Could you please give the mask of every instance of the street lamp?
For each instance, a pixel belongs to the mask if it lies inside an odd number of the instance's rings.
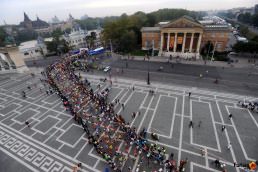
[[[150,79],[149,66],[150,58],[150,54],[152,54],[152,57],[154,55],[153,50],[153,48],[154,44],[152,43],[151,49],[150,47],[147,54],[148,62],[148,67],[147,80],[147,85],[150,85]],[[150,53],[151,51],[152,53]]]

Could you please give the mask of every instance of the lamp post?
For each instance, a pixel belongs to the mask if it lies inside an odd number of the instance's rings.
[[[147,85],[150,85],[150,79],[149,66],[150,58],[150,54],[154,55],[153,50],[153,45],[155,44],[152,44],[152,48],[149,49],[148,52],[147,56],[148,60],[148,67],[147,80]],[[149,52],[153,51],[152,52],[152,53]]]

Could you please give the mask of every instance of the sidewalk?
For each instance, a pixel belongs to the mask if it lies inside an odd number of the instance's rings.
[[[248,59],[236,59],[238,60],[237,64],[236,62],[229,64],[227,62],[219,61],[206,61],[206,65],[204,61],[205,60],[198,60],[192,61],[194,60],[178,59],[172,58],[172,60],[169,60],[169,57],[166,57],[156,56],[154,57],[150,57],[150,61],[155,62],[167,62],[169,61],[173,63],[189,64],[196,65],[204,65],[217,67],[232,68],[230,67],[239,68],[249,68],[253,66],[254,66],[254,64],[248,63]],[[142,56],[133,56],[133,59],[130,58],[130,60],[134,60],[143,61],[144,59],[144,57]],[[127,57],[123,57],[123,59],[128,59]],[[145,61],[147,61],[147,58],[145,58]]]

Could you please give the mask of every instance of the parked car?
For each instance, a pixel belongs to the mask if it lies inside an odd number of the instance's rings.
[[[110,66],[106,66],[103,71],[106,72],[110,71],[111,69],[111,67]]]

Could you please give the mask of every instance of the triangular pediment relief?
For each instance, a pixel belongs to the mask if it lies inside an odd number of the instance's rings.
[[[203,28],[203,26],[199,23],[191,20],[184,17],[180,18],[176,20],[172,21],[171,22],[167,24],[162,26],[162,28],[194,28],[198,27],[199,28]]]

